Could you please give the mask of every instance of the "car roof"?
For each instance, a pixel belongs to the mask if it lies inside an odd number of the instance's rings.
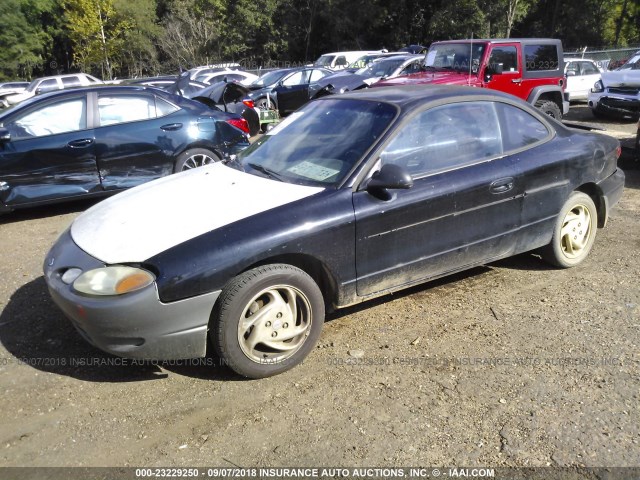
[[[104,92],[111,92],[115,93],[120,92],[139,93],[146,92],[170,97],[171,102],[180,105],[182,101],[188,100],[170,93],[158,88],[148,86],[134,85],[121,85],[97,84],[95,85],[69,88],[46,93],[32,97],[23,101],[16,105],[18,109],[53,98],[73,95],[79,93],[84,93],[97,91]],[[0,117],[3,117],[4,112],[12,113],[17,110],[12,108],[0,112]]]
[[[480,39],[482,38],[474,39],[465,39],[449,40],[445,40],[434,42],[438,44],[447,43],[466,43],[470,42],[485,43],[522,43],[529,44],[536,43],[557,44],[561,44],[561,40],[550,38],[488,38]]]
[[[389,86],[365,89],[345,93],[338,96],[330,96],[322,97],[318,101],[334,99],[354,99],[393,103],[403,110],[411,110],[416,107],[427,103],[454,97],[459,99],[485,97],[487,101],[499,99],[513,102],[519,100],[512,96],[496,90],[463,86],[441,85],[409,85],[407,86]]]

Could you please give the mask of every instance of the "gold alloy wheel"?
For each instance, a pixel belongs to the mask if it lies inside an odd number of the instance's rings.
[[[579,257],[587,246],[592,233],[591,226],[591,215],[587,206],[579,204],[571,209],[564,218],[561,231],[561,247],[563,252],[566,257],[571,259]]]
[[[275,363],[285,361],[296,353],[302,346],[311,332],[312,312],[310,302],[306,295],[296,288],[288,285],[277,285],[266,288],[253,297],[245,306],[238,325],[238,341],[242,351],[248,358],[257,363]]]

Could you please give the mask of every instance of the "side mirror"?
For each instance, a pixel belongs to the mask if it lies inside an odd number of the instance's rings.
[[[575,71],[567,71],[566,75],[567,77],[571,76],[575,76],[577,75]]]
[[[39,94],[43,93],[42,89],[38,88],[35,91],[35,95],[41,95]]]
[[[9,130],[3,127],[0,127],[0,143],[5,143],[10,141],[11,139],[11,135]]]
[[[413,181],[409,173],[401,166],[394,164],[384,164],[380,170],[374,173],[367,185],[367,192],[378,195],[383,191],[389,189],[410,189],[413,185]]]

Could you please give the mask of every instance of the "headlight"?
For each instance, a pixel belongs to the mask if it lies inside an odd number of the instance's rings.
[[[154,282],[155,278],[153,274],[144,270],[127,266],[111,266],[87,271],[76,279],[73,283],[74,289],[82,294],[103,296],[116,295],[120,295],[142,289]]]
[[[598,80],[594,85],[592,89],[590,90],[594,93],[599,93],[604,92],[604,86],[602,81],[600,80]]]

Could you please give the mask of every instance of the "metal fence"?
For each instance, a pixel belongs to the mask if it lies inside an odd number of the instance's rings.
[[[593,49],[586,47],[575,50],[568,50],[564,52],[565,58],[587,58],[595,61],[603,70],[607,70],[617,68],[620,66],[635,53],[640,50],[640,45],[632,47],[605,49]]]

